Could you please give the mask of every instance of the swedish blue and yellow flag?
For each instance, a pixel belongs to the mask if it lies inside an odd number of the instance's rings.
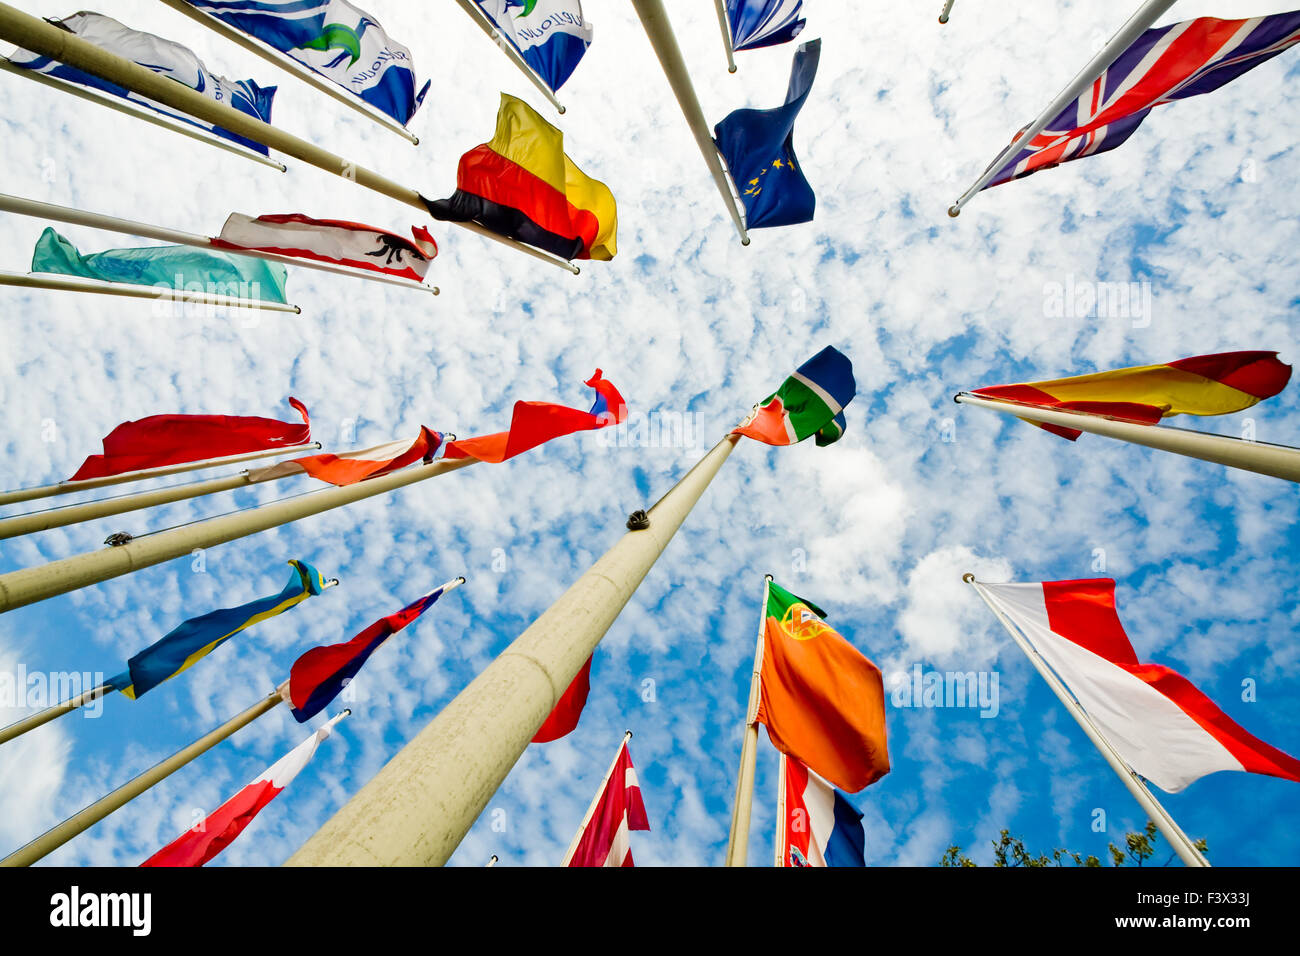
[[[798,163],[793,150],[793,124],[810,91],[818,66],[821,40],[817,39],[799,46],[795,54],[785,105],[769,110],[743,109],[734,111],[715,126],[715,142],[729,169],[746,212],[747,228],[781,226],[811,221],[814,215],[815,196]]]
[[[134,699],[185,670],[239,632],[290,609],[312,596],[321,594],[326,585],[321,573],[305,561],[289,560],[295,573],[282,592],[235,608],[219,609],[184,622],[160,640],[129,659],[127,671],[108,680],[109,686]]]

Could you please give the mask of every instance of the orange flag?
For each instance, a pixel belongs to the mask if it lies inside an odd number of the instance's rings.
[[[824,622],[821,610],[773,583],[769,584],[761,673],[761,697],[755,721],[765,725],[773,745],[843,790],[854,794],[889,773],[882,675],[877,667]]]

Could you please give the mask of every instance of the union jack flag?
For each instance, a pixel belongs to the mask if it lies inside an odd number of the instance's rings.
[[[1068,161],[1114,149],[1124,143],[1155,106],[1215,90],[1300,41],[1300,10],[1289,13],[1235,20],[1199,18],[1146,31],[1108,67],[1094,83],[995,175],[989,186],[998,185]]]

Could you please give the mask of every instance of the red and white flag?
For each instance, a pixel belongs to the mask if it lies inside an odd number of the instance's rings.
[[[408,239],[395,233],[348,221],[313,219],[300,214],[266,215],[255,218],[232,212],[224,225],[220,236],[211,240],[212,245],[231,250],[245,249],[324,262],[377,272],[418,282],[424,279],[431,261],[437,254],[437,244],[424,227],[412,227],[412,238]]]
[[[1133,770],[1167,792],[1178,792],[1202,776],[1225,770],[1245,771],[1300,781],[1300,761],[1250,735],[1185,678],[1162,665],[1140,663],[1117,615],[1113,579],[1085,580],[977,586],[988,599],[1013,622],[1068,687],[1102,735]]]
[[[588,810],[588,814],[562,866],[571,867],[630,867],[634,866],[629,841],[629,831],[650,829],[639,786],[625,738],[601,792]]]
[[[349,713],[346,709],[323,725],[319,729],[218,808],[171,843],[143,862],[141,866],[162,867],[202,866],[214,857],[240,835],[262,809],[285,789],[310,761],[320,743],[329,737],[335,724]]]

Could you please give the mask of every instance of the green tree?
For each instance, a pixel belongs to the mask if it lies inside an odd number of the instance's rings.
[[[1100,867],[1103,863],[1094,855],[1083,856],[1079,853],[1059,848],[1036,855],[1027,849],[1021,838],[1011,836],[1009,829],[1000,830],[999,840],[992,841],[995,867],[1033,867],[1066,866]],[[1133,865],[1141,867],[1154,856],[1159,835],[1155,823],[1148,821],[1143,831],[1126,833],[1123,849],[1111,843],[1107,849],[1113,866]],[[944,854],[939,865],[945,867],[973,867],[979,865],[962,851],[961,847],[952,844]],[[1207,853],[1207,842],[1200,838],[1195,845],[1203,853]],[[1162,865],[1167,866],[1177,855],[1172,853]]]

